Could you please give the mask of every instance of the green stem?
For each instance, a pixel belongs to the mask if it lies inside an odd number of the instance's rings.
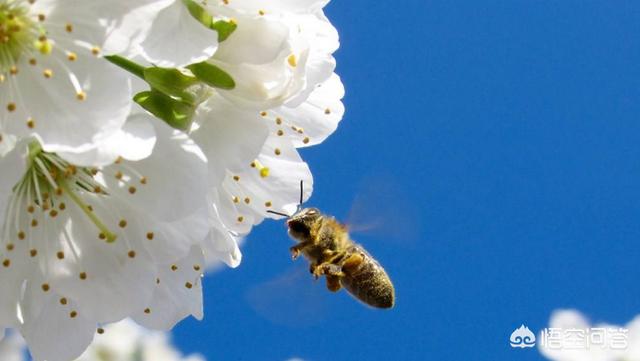
[[[144,74],[145,67],[130,60],[122,57],[118,55],[109,55],[104,57],[112,63],[144,80],[145,79]]]

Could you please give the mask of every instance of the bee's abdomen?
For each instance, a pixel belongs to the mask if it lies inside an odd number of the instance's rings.
[[[342,286],[350,292],[350,293],[363,302],[373,307],[380,308],[389,308],[393,307],[395,300],[395,294],[393,284],[383,268],[373,259],[369,256],[365,256],[364,261],[357,266],[347,269],[343,269],[345,276],[341,280]]]

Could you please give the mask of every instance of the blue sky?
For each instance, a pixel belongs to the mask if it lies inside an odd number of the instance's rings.
[[[205,279],[205,321],[185,320],[174,330],[177,343],[186,352],[200,352],[210,360],[284,360],[294,355],[309,360],[470,360],[542,360],[536,350],[513,350],[508,345],[509,334],[523,322],[535,331],[545,327],[551,312],[558,308],[578,308],[595,321],[625,323],[640,312],[640,221],[640,1],[535,0],[509,1],[376,1],[352,0],[331,2],[326,13],[341,33],[342,45],[337,55],[338,71],[347,87],[346,115],[338,131],[322,145],[302,152],[315,174],[315,190],[310,203],[343,218],[368,179],[385,178],[411,205],[388,201],[388,197],[368,197],[394,223],[378,234],[353,235],[384,264],[396,284],[397,308],[387,312],[365,308],[343,293],[332,295],[306,277],[304,261],[291,262],[287,249],[291,245],[282,223],[268,221],[255,229],[244,248],[244,262],[238,269],[221,271]],[[389,230],[411,223],[421,231],[408,243],[389,235]]]

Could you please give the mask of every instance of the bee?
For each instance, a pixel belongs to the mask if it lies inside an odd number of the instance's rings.
[[[351,240],[346,226],[337,221],[334,217],[322,213],[316,208],[301,208],[303,185],[301,181],[301,197],[298,209],[292,216],[283,213],[272,211],[268,212],[287,217],[288,234],[298,243],[289,249],[294,260],[302,254],[310,263],[310,271],[316,279],[325,275],[327,288],[332,292],[336,292],[343,288],[356,298],[369,306],[386,309],[393,307],[395,302],[395,291],[391,280],[382,266],[360,245]]]

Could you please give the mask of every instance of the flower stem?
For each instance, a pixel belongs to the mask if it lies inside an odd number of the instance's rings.
[[[136,76],[144,80],[145,80],[144,73],[145,67],[128,59],[122,57],[118,55],[109,55],[104,57],[105,59]]]
[[[100,220],[86,203],[74,192],[70,189],[66,181],[61,181],[60,184],[61,187],[64,191],[82,210],[85,214],[96,226],[102,233],[105,237],[107,243],[113,243],[117,238],[117,236],[109,230],[107,226]]]

